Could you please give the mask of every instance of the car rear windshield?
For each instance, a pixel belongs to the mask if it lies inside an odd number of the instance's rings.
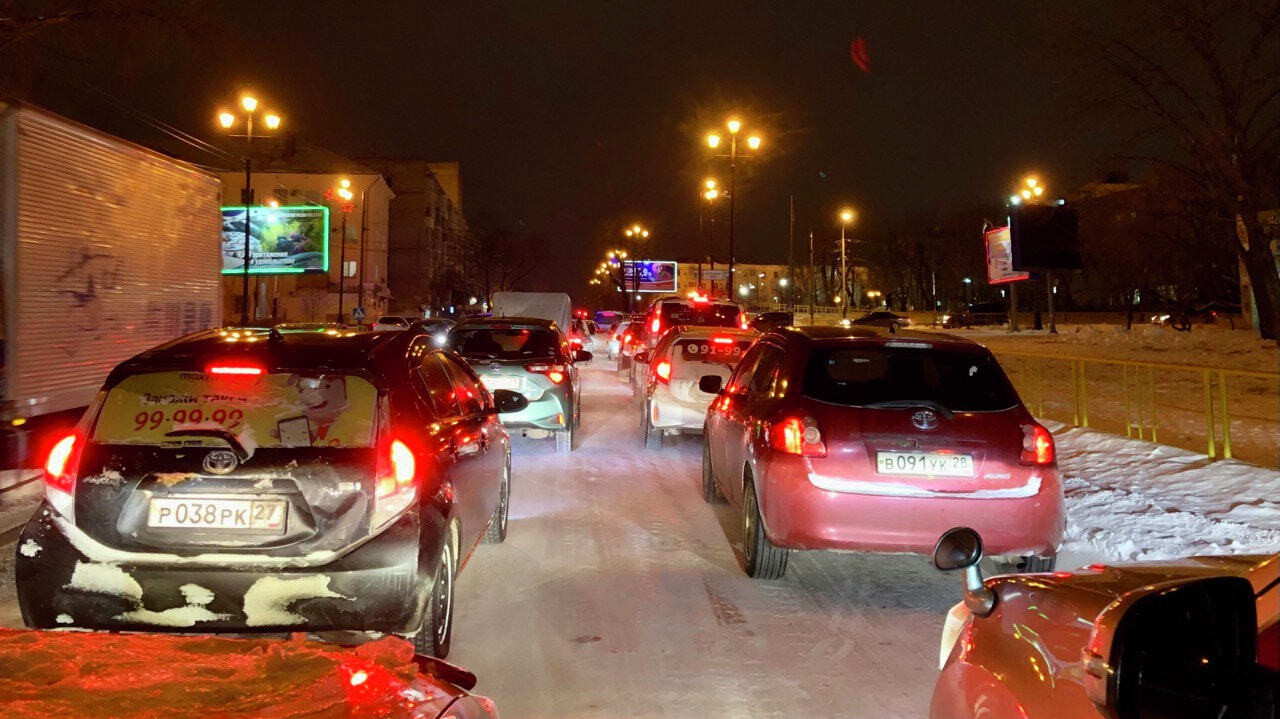
[[[377,390],[369,381],[357,375],[330,373],[209,374],[200,372],[169,371],[131,375],[109,390],[92,431],[92,440],[100,443],[186,446],[193,443],[224,444],[229,436],[246,448],[319,447],[371,447],[375,440],[378,405]]]
[[[913,401],[932,402],[952,411],[963,412],[999,411],[1011,408],[1020,403],[1017,395],[996,360],[988,353],[980,351],[948,351],[931,348],[926,342],[920,347],[873,346],[817,348],[813,351],[806,370],[803,394],[816,400],[852,406],[873,406],[879,404]]]
[[[696,303],[692,305],[679,302],[665,302],[660,305],[663,324],[667,326],[681,325],[731,327],[737,326],[740,311],[738,306],[730,304],[706,303]]]
[[[548,329],[487,327],[455,330],[455,342],[459,352],[468,358],[513,359],[546,358],[556,355],[558,341],[556,333]]]
[[[736,339],[729,336],[697,339],[683,339],[675,341],[671,354],[679,362],[696,362],[721,364],[731,367],[735,366],[752,343],[750,339]]]

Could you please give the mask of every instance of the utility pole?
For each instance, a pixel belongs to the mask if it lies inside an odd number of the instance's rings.
[[[808,279],[810,300],[809,305],[809,315],[810,325],[814,324],[815,310],[815,302],[816,284],[814,280],[814,234],[812,229],[809,234],[809,266]]]
[[[794,233],[795,225],[794,202],[794,193],[789,196],[789,230],[788,253],[788,283],[786,297],[786,305],[789,310],[793,310],[794,274]]]
[[[1051,270],[1046,270],[1045,276],[1046,281],[1047,304],[1049,319],[1049,332],[1052,334],[1057,334],[1054,305],[1054,300],[1055,288]]]
[[[242,203],[245,207],[244,246],[244,255],[242,281],[243,304],[240,322],[241,326],[249,326],[249,315],[250,295],[249,291],[251,206],[254,200],[254,193],[251,183],[251,158],[249,154],[251,148],[252,130],[252,114],[248,114],[247,123],[247,144],[246,155],[244,160],[245,178],[245,186],[242,192]]]
[[[841,276],[840,293],[844,300],[841,304],[841,311],[842,319],[846,318],[849,302],[847,286],[846,239],[846,222],[841,222],[841,229],[840,250],[841,268]]]
[[[736,143],[737,131],[731,132],[729,211],[728,246],[729,253],[728,264],[728,277],[729,299],[733,299],[735,284],[734,270],[735,260],[735,212],[736,190]]]

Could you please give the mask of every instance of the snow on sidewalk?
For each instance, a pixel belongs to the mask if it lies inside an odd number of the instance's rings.
[[[1066,568],[1083,563],[1164,559],[1199,554],[1272,553],[1280,550],[1280,471],[1231,460],[1209,462],[1204,455],[1164,445],[1072,427],[1055,433],[1058,460],[1066,497],[1067,529],[1060,565]]]

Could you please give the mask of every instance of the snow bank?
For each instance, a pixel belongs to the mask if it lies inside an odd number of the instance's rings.
[[[292,603],[303,599],[328,598],[351,599],[329,589],[330,577],[320,574],[287,579],[270,576],[259,578],[244,594],[244,610],[247,626],[288,626],[304,622],[305,618],[288,610]]]
[[[296,639],[287,641],[188,636],[23,631],[0,629],[0,705],[6,718],[44,717],[108,719],[177,719],[220,716],[250,716],[265,719],[348,716],[397,718],[414,716],[423,704],[443,704],[448,698],[434,685],[419,680],[410,643],[390,637],[349,649]]]
[[[1081,429],[1070,429],[1057,434],[1056,441],[1067,506],[1067,530],[1063,553],[1071,562],[1153,560],[1200,554],[1272,553],[1280,550],[1280,471],[1234,461],[1209,462],[1204,455],[1172,447]]]

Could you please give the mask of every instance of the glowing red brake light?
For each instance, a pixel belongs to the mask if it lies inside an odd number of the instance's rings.
[[[812,457],[825,457],[827,453],[821,434],[814,419],[791,417],[769,426],[770,446],[775,450],[788,454]]]
[[[704,296],[697,295],[693,295],[691,299],[696,303],[705,303],[709,302],[708,297]]]
[[[553,371],[548,372],[547,376],[553,383],[557,384],[561,383],[564,379],[564,374],[559,371],[551,370]]]
[[[670,380],[671,370],[671,363],[666,360],[662,360],[655,365],[654,373],[662,381],[667,382]]]
[[[390,457],[392,468],[392,473],[399,486],[412,481],[416,472],[416,460],[411,450],[400,440],[393,440],[390,446]]]
[[[534,373],[543,374],[549,378],[554,384],[560,384],[566,378],[567,367],[559,364],[536,363],[525,365],[525,370]]]
[[[718,336],[712,338],[712,342],[716,344],[731,344],[735,341],[730,337]]]
[[[78,438],[76,434],[70,434],[61,438],[52,448],[44,466],[46,474],[45,481],[50,485],[65,492],[71,492],[75,476],[75,464],[72,459],[75,452]]]
[[[650,331],[655,334],[658,333],[661,327],[661,322],[660,317],[655,316],[652,320],[650,324]]]
[[[1037,423],[1022,425],[1023,435],[1022,449],[1020,459],[1023,464],[1045,466],[1054,464],[1056,457],[1055,445],[1052,436],[1047,429]]]
[[[264,373],[264,369],[259,366],[245,365],[212,365],[207,368],[207,372],[214,375],[233,376],[259,376]]]
[[[625,343],[629,343],[631,341],[632,337],[631,333],[626,333],[623,338],[623,342]]]

